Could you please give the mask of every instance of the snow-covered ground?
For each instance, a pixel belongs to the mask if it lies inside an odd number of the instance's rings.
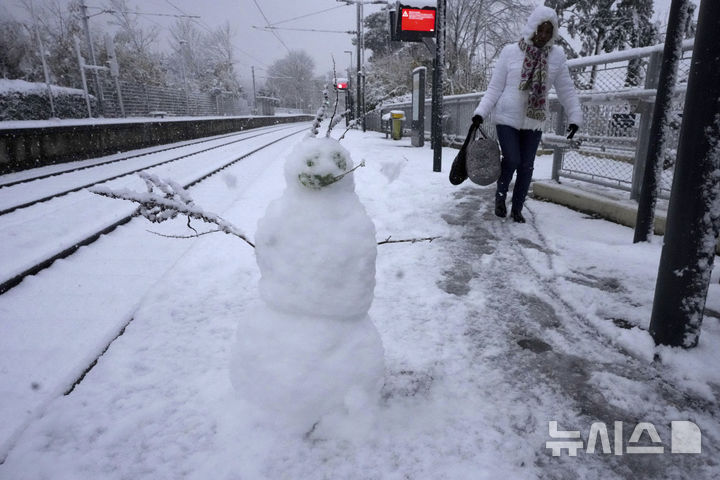
[[[662,240],[634,246],[632,230],[551,204],[529,199],[523,226],[492,215],[492,187],[451,186],[446,175],[456,150],[444,150],[445,173],[432,172],[432,150],[409,148],[409,140],[392,141],[375,132],[350,131],[342,142],[356,163],[367,162],[355,175],[356,190],[376,228],[378,240],[440,236],[432,242],[378,245],[375,297],[369,313],[383,340],[386,370],[381,399],[370,417],[348,418],[331,428],[297,433],[241,402],[230,384],[229,364],[239,318],[257,302],[259,273],[251,247],[234,237],[215,233],[192,240],[161,239],[144,231],[184,232],[184,221],[151,227],[140,218],[0,296],[0,422],[15,428],[2,428],[0,479],[315,479],[680,478],[711,479],[719,476],[720,318],[720,286],[714,274],[699,346],[689,351],[655,347],[647,331]],[[258,220],[284,189],[283,162],[293,143],[287,140],[260,157],[242,162],[192,191],[197,204],[226,218],[253,238]],[[562,430],[579,430],[586,447],[591,424],[602,421],[610,435],[605,454],[599,437],[595,451],[554,457],[547,445],[551,420]],[[671,421],[693,421],[702,431],[702,454],[671,453]],[[664,454],[628,454],[634,430],[642,421],[654,425],[662,443],[650,444],[647,430],[640,444],[664,447]],[[122,333],[69,395],[63,382],[72,381],[118,332]],[[551,157],[539,157],[534,177],[549,179]],[[31,411],[18,411],[18,398],[42,397]]]

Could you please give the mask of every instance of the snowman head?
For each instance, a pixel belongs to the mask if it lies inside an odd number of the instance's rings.
[[[285,168],[286,181],[291,188],[295,187],[305,190],[316,191],[333,189],[354,190],[354,185],[352,174],[346,173],[353,168],[350,154],[337,140],[327,137],[320,138],[306,138],[295,147],[286,161]]]

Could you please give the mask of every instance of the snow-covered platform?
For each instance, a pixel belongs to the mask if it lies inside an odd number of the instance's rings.
[[[14,121],[0,122],[0,174],[18,171],[53,164],[81,160],[128,150],[148,147],[283,123],[309,121],[313,117],[305,115],[282,116],[210,117],[183,117],[161,118],[154,117],[111,119],[93,119],[26,121]]]
[[[186,241],[153,237],[144,248],[139,240],[125,253],[121,236],[109,236],[104,244],[85,248],[69,259],[0,296],[0,373],[3,423],[24,414],[10,403],[19,393],[43,396],[43,404],[9,442],[0,478],[62,478],[367,479],[716,478],[719,470],[720,318],[720,286],[714,274],[699,346],[691,351],[655,347],[647,331],[661,245],[659,236],[648,244],[632,244],[632,229],[533,198],[527,201],[526,224],[516,224],[493,216],[493,187],[451,186],[446,175],[456,150],[444,149],[444,173],[433,173],[430,148],[410,148],[409,140],[385,141],[380,133],[352,131],[342,142],[356,161],[367,165],[354,173],[357,192],[375,226],[378,240],[441,237],[431,242],[379,244],[374,299],[369,313],[383,340],[386,370],[381,399],[372,415],[340,419],[334,427],[292,434],[279,420],[265,417],[237,400],[228,371],[238,320],[256,299],[259,274],[252,249],[233,237],[217,234]],[[254,236],[258,218],[284,188],[282,163],[290,145],[223,175],[223,186],[196,192],[198,202]],[[44,348],[40,339],[59,334],[70,344],[85,344],[85,330],[72,322],[80,314],[88,322],[117,316],[133,320],[70,394],[63,396],[51,369],[44,379],[31,376],[6,382],[9,359],[56,365],[56,377],[62,372],[63,358]],[[100,298],[83,296],[94,285],[112,282],[118,292],[151,270],[159,277],[121,313]],[[702,453],[673,453],[672,422],[694,422],[702,434]],[[551,422],[557,423],[568,442],[581,442],[571,457],[566,449],[553,457]],[[103,254],[106,245],[112,248],[118,265],[132,253],[135,276],[124,266],[125,281]],[[535,171],[536,179],[549,179],[551,157],[539,157]],[[65,286],[50,303],[37,301],[57,284]],[[662,453],[633,453],[637,445],[662,448]],[[175,261],[163,263],[164,250],[173,250]],[[166,233],[181,231],[185,222],[177,221]],[[132,234],[139,239],[147,226],[137,225]],[[595,433],[594,450],[589,452],[591,427]],[[93,282],[77,281],[92,273]],[[21,338],[24,350],[12,349]]]

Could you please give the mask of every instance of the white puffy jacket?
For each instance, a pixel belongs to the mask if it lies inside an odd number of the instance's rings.
[[[507,125],[517,129],[541,130],[544,122],[526,117],[528,92],[519,90],[522,67],[525,55],[516,42],[504,47],[499,56],[488,87],[473,115],[480,115],[486,120],[492,111],[491,123]],[[554,87],[558,97],[568,117],[568,122],[582,126],[582,113],[577,95],[566,63],[567,59],[562,48],[552,44],[557,36],[557,16],[551,8],[540,6],[530,16],[523,32],[523,37],[529,43],[538,26],[545,21],[550,21],[554,27],[553,37],[548,43],[552,45],[548,58],[548,87]],[[546,102],[546,118],[550,118],[548,107]]]

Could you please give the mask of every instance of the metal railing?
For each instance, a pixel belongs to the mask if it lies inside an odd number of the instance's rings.
[[[568,64],[580,98],[584,119],[583,127],[575,138],[580,145],[570,146],[565,139],[566,120],[562,107],[554,94],[549,95],[551,115],[544,128],[543,147],[554,149],[553,178],[557,180],[563,177],[629,191],[631,198],[638,198],[643,174],[644,160],[646,156],[655,98],[664,44],[569,60]],[[666,129],[667,141],[666,157],[660,185],[660,195],[667,198],[672,182],[672,177],[693,43],[691,38],[682,44],[683,54],[678,66],[678,82],[671,108],[672,120]],[[469,127],[473,111],[482,97],[479,93],[443,97],[443,139],[450,144],[461,143]],[[390,110],[401,110],[411,119],[412,102],[408,102],[387,104],[368,114],[366,123],[369,128],[379,131],[383,129],[382,115]],[[431,103],[428,99],[425,106],[425,133],[429,138],[431,111]],[[494,135],[494,127],[486,122],[485,129],[488,134]]]

